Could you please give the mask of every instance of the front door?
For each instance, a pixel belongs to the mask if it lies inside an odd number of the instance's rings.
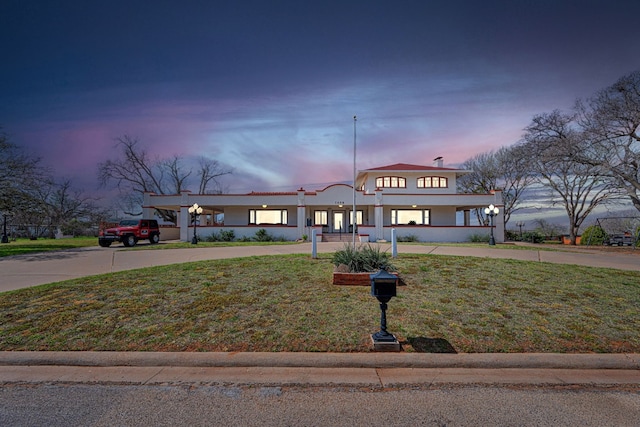
[[[333,219],[332,232],[336,233],[340,232],[344,232],[346,230],[345,213],[344,211],[336,211],[338,212],[333,212]]]

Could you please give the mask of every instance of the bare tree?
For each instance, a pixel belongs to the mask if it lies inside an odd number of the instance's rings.
[[[142,149],[138,146],[138,140],[125,136],[117,139],[116,147],[120,150],[121,154],[120,158],[113,160],[109,160],[99,165],[99,177],[101,184],[105,185],[111,181],[115,182],[118,189],[126,191],[133,191],[138,193],[151,192],[157,192],[162,194],[162,174],[158,167],[159,162],[150,158],[146,150]]]
[[[563,206],[568,216],[570,241],[574,245],[581,225],[594,208],[606,202],[617,195],[615,189],[607,180],[602,168],[598,166],[577,162],[576,158],[588,144],[585,134],[575,123],[574,116],[555,111],[535,116],[527,128],[521,148],[526,152],[537,182],[550,190],[551,203],[558,203]]]
[[[3,214],[14,216],[21,212],[26,212],[37,208],[35,201],[41,186],[49,182],[49,171],[41,165],[40,158],[25,153],[16,145],[10,142],[6,134],[0,134],[0,210]]]
[[[199,168],[198,173],[199,179],[199,194],[221,194],[225,192],[225,190],[222,186],[218,178],[231,173],[231,171],[222,167],[218,161],[203,157],[199,157],[198,162]]]
[[[99,179],[103,187],[114,182],[120,193],[120,206],[126,214],[135,216],[140,214],[144,192],[153,192],[157,194],[177,194],[184,190],[193,172],[191,168],[184,166],[185,160],[179,156],[174,156],[168,159],[152,158],[146,150],[141,147],[138,140],[125,135],[117,140],[116,146],[120,151],[120,157],[98,164]],[[217,179],[232,172],[223,168],[218,162],[202,158],[197,173],[199,180],[199,193],[206,193],[210,184],[218,183]],[[171,222],[176,222],[176,215],[174,211],[157,209],[157,213],[165,220]]]
[[[457,181],[459,190],[472,193],[488,193],[497,189],[501,189],[504,206],[504,217],[505,225],[509,221],[511,214],[519,209],[523,193],[533,180],[532,174],[525,155],[521,147],[515,145],[510,147],[502,147],[496,151],[481,153],[464,162],[461,168],[472,170],[472,173],[463,176]],[[484,220],[483,209],[476,209],[476,215],[481,224]]]
[[[168,183],[165,191],[172,193],[177,194],[182,190],[186,188],[185,184],[187,180],[192,173],[192,171],[185,171],[181,164],[182,160],[179,156],[175,155],[169,159],[162,161],[159,168],[161,172],[166,172]]]
[[[577,159],[583,163],[603,168],[617,185],[624,190],[636,209],[640,212],[640,71],[636,71],[621,78],[614,84],[600,91],[585,101],[577,101],[576,106],[579,116],[579,120],[588,135],[590,143]]]
[[[43,194],[41,202],[45,210],[50,232],[57,228],[68,229],[71,223],[78,224],[82,224],[87,228],[99,224],[106,214],[104,209],[97,206],[97,199],[83,194],[80,190],[74,189],[70,180],[66,179],[58,183],[51,183]]]

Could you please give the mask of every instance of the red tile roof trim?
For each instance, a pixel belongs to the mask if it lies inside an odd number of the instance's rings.
[[[253,191],[247,194],[249,195],[272,196],[285,196],[296,195],[299,193],[295,192],[259,192]]]
[[[401,163],[390,165],[368,169],[367,171],[402,171],[422,171],[445,170],[456,170],[458,169],[440,167],[426,166],[417,165]]]

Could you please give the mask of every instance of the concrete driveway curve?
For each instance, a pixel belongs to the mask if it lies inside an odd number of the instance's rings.
[[[119,246],[109,248],[91,247],[0,258],[0,292],[13,290],[82,277],[156,266],[196,261],[254,256],[302,253],[312,254],[311,242],[300,244],[260,246],[199,247],[177,249],[149,250],[133,250]],[[549,251],[532,248],[526,250],[501,247],[479,247],[424,245],[405,245],[399,244],[398,253],[410,253],[514,259],[518,260],[581,265],[640,271],[640,251],[631,253],[606,252],[595,250],[582,249]],[[317,253],[330,253],[342,248],[345,243],[317,243]],[[390,243],[382,243],[381,249],[391,252]]]

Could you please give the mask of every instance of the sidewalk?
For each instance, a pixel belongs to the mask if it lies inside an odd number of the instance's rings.
[[[386,353],[345,354],[337,353],[224,353],[60,352],[0,352],[0,384],[61,383],[93,383],[139,385],[229,384],[248,386],[286,385],[291,386],[352,386],[378,388],[390,388],[404,386],[435,386],[449,384],[537,385],[556,386],[636,386],[640,384],[640,354],[448,354]]]

